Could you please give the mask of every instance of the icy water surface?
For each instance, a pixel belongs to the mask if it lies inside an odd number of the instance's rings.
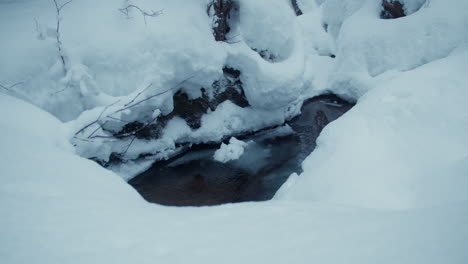
[[[329,123],[348,111],[353,105],[332,95],[327,95],[314,98],[304,103],[301,115],[288,122],[286,126],[266,131],[242,138],[243,141],[251,141],[245,149],[244,153],[238,160],[222,163],[215,161],[213,155],[220,145],[200,145],[193,148],[185,154],[167,161],[155,163],[150,169],[136,177],[129,182],[147,201],[164,205],[183,206],[197,206],[249,201],[262,201],[271,199],[276,192],[292,173],[301,173],[300,165],[316,146],[315,142],[322,129]]]

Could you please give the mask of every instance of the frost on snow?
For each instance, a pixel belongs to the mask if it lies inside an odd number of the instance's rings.
[[[244,148],[248,145],[248,143],[238,140],[234,137],[231,137],[229,144],[226,144],[222,143],[220,148],[215,152],[213,158],[217,161],[224,163],[225,163],[232,160],[236,160],[240,158],[244,152]]]

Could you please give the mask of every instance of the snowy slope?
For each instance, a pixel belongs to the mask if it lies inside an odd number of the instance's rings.
[[[412,71],[402,73],[384,80],[376,80],[375,88],[360,99],[358,104],[341,118],[324,129],[318,140],[318,148],[302,163],[305,171],[299,178],[290,178],[298,181],[289,193],[291,199],[308,199],[376,208],[408,208],[434,205],[468,200],[468,140],[466,136],[468,129],[468,116],[465,105],[468,94],[466,67],[468,51],[423,66]]]
[[[0,207],[3,213],[0,219],[0,259],[2,263],[184,263],[286,263],[463,263],[467,258],[465,246],[468,241],[468,218],[466,202],[427,209],[400,211],[376,210],[347,207],[324,203],[271,201],[263,203],[249,203],[200,208],[172,208],[148,204],[128,185],[116,175],[98,166],[93,162],[74,156],[65,140],[66,132],[57,120],[40,110],[10,97],[0,95],[0,109],[4,111],[16,109],[9,117],[0,121],[1,131],[9,131],[0,138],[2,149],[0,156],[2,168],[0,191]],[[39,124],[27,120],[38,120]]]

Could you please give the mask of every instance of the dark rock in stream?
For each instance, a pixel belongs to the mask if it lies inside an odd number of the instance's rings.
[[[333,95],[325,95],[316,97],[305,102],[302,109],[302,114],[286,123],[290,128],[290,133],[279,133],[281,128],[272,129],[244,137],[243,141],[250,142],[245,149],[244,154],[237,160],[222,163],[214,160],[213,155],[220,145],[199,145],[194,147],[186,153],[165,161],[156,162],[150,169],[136,177],[129,182],[147,201],[165,205],[182,206],[199,206],[248,201],[262,201],[271,199],[276,192],[292,173],[301,173],[301,162],[311,153],[316,146],[316,139],[325,126],[348,111],[354,105]]]

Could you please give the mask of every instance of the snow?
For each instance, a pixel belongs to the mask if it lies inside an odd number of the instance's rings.
[[[219,141],[225,137],[255,129],[279,125],[296,113],[303,99],[302,93],[306,83],[302,79],[305,69],[303,40],[300,27],[287,1],[241,1],[238,16],[232,18],[233,27],[231,35],[241,42],[230,44],[215,42],[212,35],[211,20],[206,13],[207,1],[152,1],[134,0],[123,3],[107,0],[96,2],[88,0],[72,1],[61,10],[60,35],[66,67],[63,66],[57,50],[55,35],[46,33],[54,32],[56,24],[55,8],[51,1],[41,1],[2,2],[0,10],[0,32],[12,36],[1,43],[0,59],[0,84],[8,86],[20,82],[11,93],[26,100],[49,112],[61,120],[69,123],[70,129],[76,132],[95,120],[108,107],[104,117],[79,135],[70,134],[70,139],[76,147],[77,153],[84,157],[108,161],[112,152],[125,153],[124,160],[131,164],[139,163],[135,159],[143,154],[152,156],[156,159],[166,158],[177,151],[176,145],[187,141],[200,142]],[[97,130],[99,136],[110,136],[110,132],[105,133],[98,128],[105,123],[107,131],[119,131],[123,123],[116,120],[147,122],[152,119],[148,113],[158,111],[164,116],[173,110],[173,95],[180,90],[186,92],[190,98],[200,97],[202,87],[209,96],[213,94],[212,83],[220,78],[224,66],[236,68],[242,72],[241,79],[245,93],[251,107],[244,109],[225,103],[216,110],[213,116],[234,115],[236,122],[229,124],[228,118],[212,121],[210,117],[204,117],[202,129],[193,131],[185,127],[177,134],[151,141],[136,140],[126,152],[131,139],[120,140],[90,139],[92,132]],[[137,6],[143,10],[163,11],[159,16],[144,18],[136,8],[130,8],[129,18],[119,10],[128,4]],[[261,51],[266,49],[276,57],[274,63],[263,59],[254,49]],[[124,111],[120,111],[136,98],[139,104]],[[119,171],[139,171],[134,168],[123,168]],[[213,126],[221,127],[219,131],[213,130]],[[261,14],[269,20],[259,19]],[[135,176],[124,174],[126,178]],[[261,7],[272,5],[267,9]],[[179,127],[184,125],[177,121]],[[273,23],[280,20],[284,23]]]
[[[464,102],[468,95],[466,70],[464,65],[468,57],[468,51],[427,64],[412,71],[400,74],[385,81],[375,80],[374,88],[359,100],[358,104],[340,119],[334,122],[323,131],[318,140],[318,147],[303,163],[304,173],[294,181],[297,181],[289,192],[289,199],[317,200],[349,205],[374,208],[401,208],[426,207],[468,200],[468,194],[464,191],[468,186],[468,159],[468,141],[465,134],[468,129],[468,116],[465,109]]]
[[[91,161],[76,156],[66,141],[66,128],[50,115],[30,105],[0,94],[0,110],[15,109],[9,118],[0,120],[2,131],[14,131],[14,133],[3,133],[1,138],[2,184],[0,188],[0,206],[4,213],[0,221],[0,258],[3,263],[94,263],[98,262],[127,263],[131,262],[146,263],[217,262],[221,260],[225,263],[254,262],[281,263],[288,261],[295,263],[340,263],[345,262],[358,263],[463,263],[467,256],[465,249],[468,236],[466,202],[455,203],[433,208],[395,211],[366,209],[326,203],[273,201],[262,203],[248,203],[199,208],[170,208],[146,203],[132,188],[117,176]],[[26,122],[29,118],[41,123]]]
[[[65,74],[52,33],[56,24],[53,2],[46,0],[0,1],[0,85],[0,147],[0,263],[188,263],[466,263],[468,236],[468,139],[468,116],[465,107],[468,96],[466,69],[468,36],[467,2],[462,0],[404,1],[408,16],[397,19],[381,20],[379,1],[349,0],[298,0],[304,14],[296,18],[287,0],[235,1],[239,8],[232,18],[231,44],[215,42],[206,8],[208,1],[160,0],[101,1],[75,0],[63,9],[61,35],[67,66]],[[303,162],[303,173],[291,176],[271,201],[196,208],[172,208],[147,203],[126,181],[158,159],[164,159],[181,152],[177,145],[221,141],[245,132],[280,125],[299,113],[303,99],[331,91],[358,103],[353,109],[326,127],[318,139],[316,150]],[[122,124],[108,117],[131,121],[148,121],[173,110],[172,96],[181,89],[193,99],[201,95],[201,87],[211,94],[211,84],[222,76],[224,65],[239,69],[249,107],[241,108],[228,100],[203,116],[200,129],[191,129],[181,117],[170,120],[156,140],[88,140],[93,131],[108,135],[98,127],[108,120],[109,128],[118,129]],[[254,169],[249,155],[261,155],[262,162],[268,162],[269,155],[255,150],[240,156],[245,144],[232,138],[230,144],[221,148],[240,160],[235,161]],[[125,162],[108,170],[87,159],[93,157],[108,160],[111,153],[125,151]],[[133,8],[128,18],[117,9],[134,4],[146,10],[164,10],[160,16],[144,18]],[[275,59],[264,59],[257,52],[266,48]],[[149,154],[148,159],[133,160],[143,153]],[[123,110],[132,100],[137,106]],[[91,123],[90,128],[76,135],[79,130]]]
[[[407,71],[435,60],[443,58],[466,48],[468,41],[468,35],[465,29],[468,25],[468,17],[458,10],[467,8],[467,2],[455,0],[446,1],[436,0],[431,0],[429,5],[425,5],[418,11],[404,18],[388,20],[378,18],[380,6],[376,1],[339,1],[346,15],[344,24],[333,31],[339,31],[335,37],[337,44],[337,61],[333,70],[334,74],[328,81],[329,89],[350,99],[358,99],[373,87],[372,78],[390,71]],[[343,18],[334,13],[328,16]],[[332,24],[341,25],[337,21]],[[360,6],[357,2],[363,2]]]
[[[240,158],[243,154],[244,153],[244,149],[248,144],[249,143],[245,142],[239,140],[234,137],[231,137],[230,141],[229,139],[229,144],[226,144],[222,143],[219,149],[215,151],[214,156],[213,155],[214,160],[218,161],[222,163],[225,163],[232,160],[236,160]]]

